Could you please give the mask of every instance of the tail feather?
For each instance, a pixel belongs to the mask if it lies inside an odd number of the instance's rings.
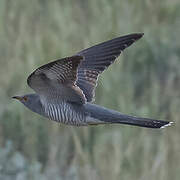
[[[102,107],[97,105],[87,103],[89,104],[86,105],[86,109],[90,115],[89,119],[88,117],[87,119],[87,123],[90,124],[115,124],[124,124],[136,126],[150,128],[163,128],[167,126],[170,126],[173,122],[164,121],[162,120],[158,120],[147,118],[136,117],[119,113],[119,112]]]
[[[167,126],[169,126],[173,123],[171,122],[160,120],[158,120],[146,118],[137,117],[125,115],[119,115],[117,119],[115,118],[114,120],[113,118],[108,120],[104,120],[110,123],[118,123],[130,125],[143,127],[150,128],[163,128]]]

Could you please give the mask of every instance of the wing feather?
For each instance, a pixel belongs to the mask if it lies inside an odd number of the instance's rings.
[[[116,38],[102,43],[89,48],[81,51],[76,55],[79,55],[84,56],[84,59],[78,68],[78,78],[76,83],[82,90],[88,102],[92,101],[94,97],[94,91],[97,84],[98,77],[108,66],[112,64],[115,60],[121,53],[124,49],[128,47],[143,36],[143,34],[142,33],[138,33],[136,34],[132,34]]]
[[[102,43],[91,47],[81,51],[74,56],[61,59],[54,61],[42,66],[37,69],[28,77],[27,82],[30,87],[36,92],[41,95],[59,97],[68,101],[84,104],[87,100],[89,102],[93,100],[95,88],[97,84],[98,76],[110,65],[111,65],[124,49],[128,47],[143,36],[142,32],[136,34],[132,34],[116,38]]]
[[[68,101],[76,102],[78,103],[82,103],[82,104],[86,102],[86,99],[82,91],[79,87],[76,86],[77,74],[77,69],[80,63],[83,59],[83,57],[81,56],[73,56],[54,61],[42,66],[37,69],[28,77],[27,82],[30,87],[36,92],[41,95],[46,95],[44,96],[52,98],[55,97],[59,97]]]

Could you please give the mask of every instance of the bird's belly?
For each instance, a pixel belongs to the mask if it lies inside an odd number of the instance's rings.
[[[45,113],[48,118],[57,122],[62,123],[68,125],[79,126],[83,126],[87,125],[86,121],[85,121],[86,119],[83,113],[78,112],[73,109],[72,106],[67,103],[63,103],[57,104],[47,103],[47,104],[45,108]]]

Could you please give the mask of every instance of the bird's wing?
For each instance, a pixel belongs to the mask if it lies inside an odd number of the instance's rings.
[[[78,55],[61,59],[54,61],[42,66],[37,69],[28,77],[27,82],[30,87],[37,93],[41,95],[52,97],[52,96],[55,97],[63,99],[67,101],[83,104],[87,101],[82,91],[76,84],[77,74],[77,70],[78,66],[83,59],[83,57]]]
[[[94,96],[94,91],[97,84],[98,75],[104,71],[108,66],[114,62],[116,58],[120,55],[123,50],[139,39],[143,36],[143,33],[139,33],[135,34],[132,34],[116,38],[102,43],[89,48],[81,51],[76,55],[84,56],[84,59],[78,68],[77,76],[78,78],[76,83],[78,87],[82,90],[88,102],[92,101]]]

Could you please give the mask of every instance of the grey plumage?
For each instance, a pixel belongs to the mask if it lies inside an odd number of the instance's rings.
[[[29,94],[22,96],[13,96],[22,102],[26,107],[39,114],[52,120],[69,125],[82,126],[90,125],[119,123],[151,128],[160,128],[172,124],[166,121],[135,117],[123,114],[91,103],[94,97],[94,92],[99,74],[103,72],[109,65],[113,63],[123,50],[142,37],[143,33],[137,33],[124,36],[110,40],[81,51],[74,56],[61,59],[51,62],[38,68],[28,77],[27,82],[30,87],[37,93],[33,94]]]

